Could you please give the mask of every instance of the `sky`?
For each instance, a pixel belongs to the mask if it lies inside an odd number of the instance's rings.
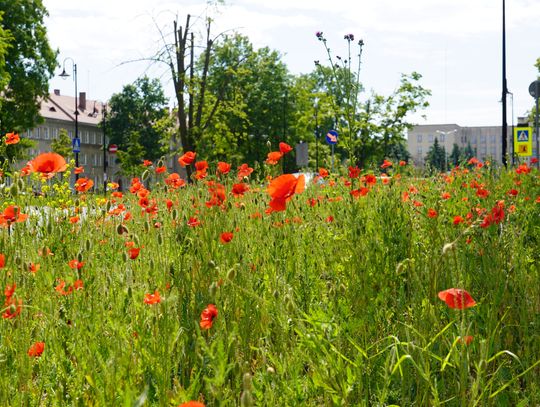
[[[413,124],[434,124],[453,123],[463,126],[489,126],[502,124],[502,0],[241,0],[227,0],[221,5],[207,5],[205,1],[181,0],[99,0],[87,1],[43,0],[50,16],[45,21],[51,46],[59,51],[59,74],[64,63],[67,72],[72,72],[73,60],[78,66],[78,91],[87,91],[87,98],[105,101],[142,75],[160,78],[172,105],[174,101],[173,85],[166,65],[148,61],[167,43],[171,43],[174,19],[183,26],[188,13],[192,15],[196,33],[202,35],[206,15],[212,18],[212,34],[217,37],[235,31],[248,36],[256,48],[267,46],[278,51],[293,74],[307,73],[313,70],[315,60],[326,61],[325,50],[314,34],[322,30],[334,55],[346,55],[344,35],[351,34],[364,41],[360,79],[365,89],[364,98],[372,91],[386,96],[398,87],[401,75],[415,71],[423,75],[420,84],[431,91],[428,108],[408,118]],[[508,124],[517,123],[517,117],[524,116],[535,104],[528,92],[529,85],[540,76],[534,65],[540,54],[540,0],[514,0],[506,2],[506,35],[508,96]],[[59,89],[62,94],[74,95],[74,80],[55,77],[50,81],[50,90]]]

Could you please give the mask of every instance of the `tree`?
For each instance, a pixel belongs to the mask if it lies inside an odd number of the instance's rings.
[[[0,84],[5,86],[0,87],[0,134],[13,131],[21,132],[34,127],[43,120],[39,114],[39,99],[48,95],[48,81],[52,76],[57,63],[56,58],[57,52],[50,47],[47,37],[47,31],[43,20],[48,14],[41,0],[0,0],[0,9],[3,13],[0,31]]]
[[[72,141],[68,134],[67,129],[60,129],[57,139],[52,140],[51,144],[51,148],[53,152],[59,154],[68,160],[73,157]]]
[[[461,159],[467,161],[474,157],[475,157],[476,154],[470,143],[470,141],[462,151],[461,155]]]
[[[437,138],[435,138],[434,143],[430,148],[426,156],[426,163],[433,169],[441,171],[446,171],[446,153],[445,148],[440,146]]]
[[[452,149],[451,153],[449,157],[449,161],[454,167],[458,166],[462,157],[462,152],[459,147],[457,143],[454,143]]]
[[[167,100],[164,95],[163,89],[158,79],[151,79],[144,77],[138,79],[132,84],[126,85],[121,92],[113,95],[109,102],[110,113],[104,118],[111,144],[118,144],[119,152],[118,157],[124,173],[129,176],[135,168],[134,163],[137,159],[139,166],[143,159],[154,160],[166,154],[169,135],[168,131],[173,124],[166,104]],[[122,154],[127,152],[131,154]]]

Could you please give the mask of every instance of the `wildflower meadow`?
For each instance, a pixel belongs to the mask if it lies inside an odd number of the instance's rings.
[[[145,162],[146,171],[121,192],[118,184],[109,183],[107,193],[98,192],[80,167],[77,182],[69,184],[75,167],[53,152],[35,157],[0,191],[0,304],[0,405],[49,406],[85,405],[98,406],[312,406],[335,405],[368,406],[540,406],[540,174],[534,164],[505,169],[473,159],[444,174],[423,177],[408,163],[385,161],[375,168],[336,168],[333,173],[322,168],[315,174],[281,174],[281,160],[291,149],[283,142],[257,170],[243,163],[207,162],[195,152],[184,153],[178,163],[193,170],[190,183],[161,162]]]

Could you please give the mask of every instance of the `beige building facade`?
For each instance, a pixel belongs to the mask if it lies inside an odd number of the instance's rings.
[[[79,166],[84,166],[84,173],[79,176],[89,178],[94,181],[94,188],[101,190],[104,178],[104,156],[103,152],[104,136],[103,130],[98,126],[102,119],[105,106],[102,102],[87,99],[85,91],[78,94],[78,133],[81,143],[79,157]],[[37,144],[28,152],[33,157],[44,152],[52,151],[51,143],[58,137],[61,129],[65,129],[72,140],[75,136],[75,97],[61,95],[59,90],[55,90],[48,97],[42,101],[40,113],[45,122],[33,129],[20,135],[33,141]],[[114,178],[118,168],[115,162],[115,156],[107,152],[105,158],[107,165],[107,179]],[[109,142],[105,140],[105,146]]]
[[[456,124],[435,124],[433,125],[418,125],[413,127],[408,133],[407,140],[408,149],[416,166],[423,166],[428,152],[436,139],[442,147],[444,147],[448,156],[451,154],[454,144],[457,144],[459,148],[466,148],[469,144],[478,159],[484,160],[488,159],[502,164],[502,126],[496,126],[463,127]],[[512,149],[513,141],[512,134],[513,130],[512,126],[508,126],[507,139],[507,152],[510,157],[513,153]],[[533,157],[537,155],[536,142],[534,138],[533,143]]]

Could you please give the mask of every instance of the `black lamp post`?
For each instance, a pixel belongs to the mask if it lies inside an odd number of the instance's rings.
[[[508,91],[507,87],[506,70],[506,35],[505,12],[505,0],[503,0],[502,3],[502,71],[502,162],[505,167],[507,166],[507,113],[506,98]]]
[[[106,112],[107,106],[104,102],[102,105],[102,122],[103,140],[102,145],[103,143],[103,188],[104,194],[106,194],[107,188],[107,155],[106,132]]]
[[[75,156],[75,166],[79,168],[79,161],[80,141],[78,131],[78,99],[77,76],[77,66],[73,59],[68,57],[63,60],[63,71],[59,76],[65,79],[70,76],[65,69],[65,64],[67,60],[71,61],[73,68],[73,76],[75,84],[75,113],[74,111],[75,119],[75,131],[73,143],[73,148]],[[76,181],[79,177],[78,175],[76,172],[75,177]]]
[[[316,97],[315,102],[314,108],[315,128],[315,132],[316,152],[316,167],[315,172],[317,172],[319,168],[319,151],[318,146],[319,140],[319,136],[318,115],[318,100]]]

